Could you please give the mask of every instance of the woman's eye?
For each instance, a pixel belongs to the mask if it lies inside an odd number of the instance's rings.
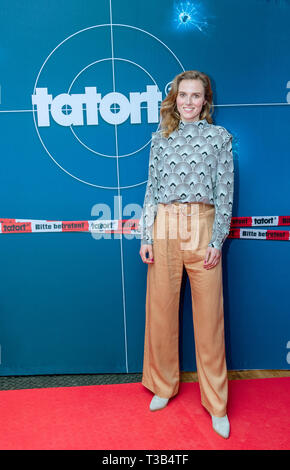
[[[197,98],[200,96],[195,94],[194,97]],[[182,94],[179,95],[183,97],[184,96],[185,96],[183,92]]]

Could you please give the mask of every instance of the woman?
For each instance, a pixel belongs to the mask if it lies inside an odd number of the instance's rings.
[[[161,130],[152,134],[148,179],[142,215],[140,219],[141,235],[140,255],[143,262],[148,264],[147,281],[145,339],[142,384],[155,394],[150,404],[150,410],[154,411],[165,407],[170,399],[178,393],[179,383],[179,301],[183,267],[188,273],[191,289],[197,370],[201,395],[201,403],[211,415],[213,429],[226,439],[229,435],[230,426],[227,414],[228,384],[225,351],[221,249],[229,232],[232,212],[234,179],[232,148],[232,135],[222,126],[214,125],[210,113],[213,107],[211,83],[207,75],[198,71],[185,71],[174,78],[171,89],[161,105]]]

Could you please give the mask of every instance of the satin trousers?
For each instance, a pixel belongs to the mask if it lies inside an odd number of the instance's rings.
[[[169,204],[159,204],[153,228],[153,247],[154,263],[148,264],[146,302],[146,317],[142,384],[155,394],[163,398],[171,398],[178,393],[180,380],[179,359],[179,308],[181,284],[184,266],[189,278],[191,291],[194,337],[198,380],[200,391],[201,403],[211,415],[222,417],[227,413],[228,384],[224,334],[224,317],[222,267],[222,258],[215,267],[208,269],[203,268],[206,251],[211,238],[215,213],[215,206],[203,203],[173,203]]]

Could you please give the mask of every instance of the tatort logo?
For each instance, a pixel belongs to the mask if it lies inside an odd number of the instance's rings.
[[[54,97],[48,93],[48,88],[36,88],[35,93],[32,97],[32,104],[36,106],[37,122],[39,127],[46,127],[50,126],[50,115],[56,123],[62,126],[81,126],[86,125],[90,126],[100,124],[99,115],[105,121],[110,124],[115,125],[121,124],[130,118],[130,124],[141,124],[141,104],[146,103],[148,123],[157,123],[159,112],[159,102],[162,101],[162,94],[156,85],[147,85],[145,92],[129,92],[129,99],[123,94],[116,92],[109,93],[102,97],[102,94],[97,92],[97,87],[85,87],[85,93],[73,94],[63,93]],[[118,112],[113,112],[112,105],[117,105],[119,109]]]
[[[253,217],[253,225],[268,225],[266,224],[273,225],[274,223],[274,217],[267,217],[269,218],[263,217]]]

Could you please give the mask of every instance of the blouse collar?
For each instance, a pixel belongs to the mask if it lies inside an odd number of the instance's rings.
[[[179,130],[183,130],[185,126],[190,125],[197,125],[199,127],[205,127],[209,125],[209,124],[205,118],[204,119],[196,121],[188,122],[181,120],[179,122],[178,128]]]

